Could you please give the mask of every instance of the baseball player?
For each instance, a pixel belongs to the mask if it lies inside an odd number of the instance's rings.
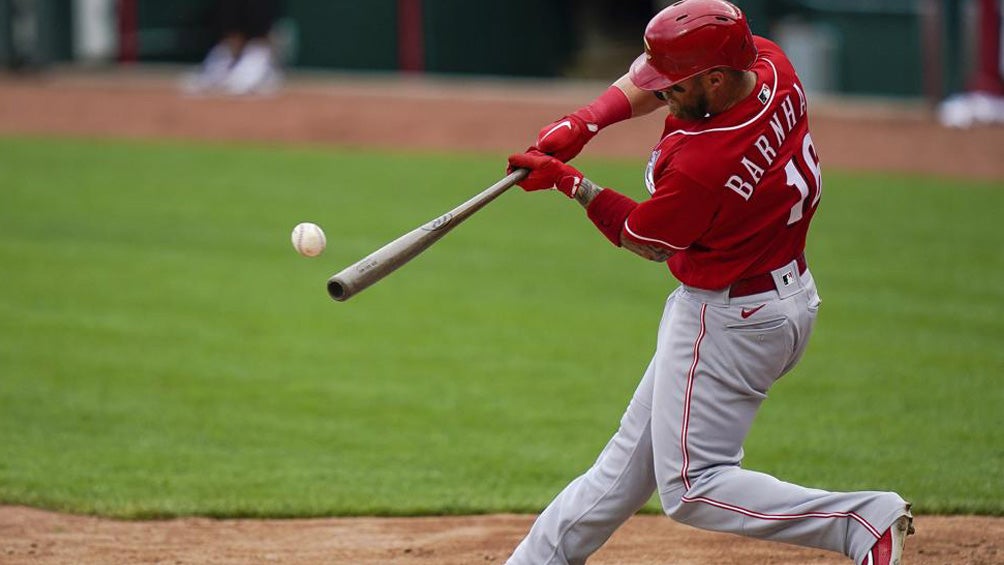
[[[582,563],[657,491],[667,516],[695,527],[837,551],[864,565],[900,563],[906,536],[912,529],[909,504],[893,492],[830,492],[798,486],[741,467],[742,445],[755,414],[771,385],[797,363],[806,348],[820,302],[804,253],[807,230],[821,198],[820,161],[808,128],[806,96],[789,60],[775,43],[752,35],[742,11],[724,0],[681,0],[658,13],[644,30],[645,51],[622,77],[591,104],[543,128],[529,151],[509,157],[509,167],[531,170],[520,186],[528,191],[555,188],[584,206],[591,221],[611,242],[649,260],[665,262],[681,284],[667,299],[652,359],[614,435],[593,466],[556,496],[509,559],[512,564]],[[564,161],[572,160],[602,127],[668,106],[664,132],[653,150],[644,177],[651,198],[639,203],[616,191],[596,185]]]

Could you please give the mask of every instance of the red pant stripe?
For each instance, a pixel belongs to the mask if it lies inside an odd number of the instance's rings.
[[[832,512],[828,513],[818,512],[814,512],[799,514],[766,514],[717,501],[704,497],[690,497],[684,496],[681,500],[686,503],[701,502],[720,508],[738,513],[755,518],[766,520],[790,520],[806,518],[850,518],[858,522],[866,529],[877,539],[881,538],[881,533],[859,515],[854,512]]]
[[[691,487],[688,475],[689,461],[689,455],[687,447],[687,437],[689,425],[690,405],[694,384],[696,369],[699,359],[700,346],[706,332],[705,319],[705,313],[707,308],[707,304],[703,304],[701,309],[700,318],[701,322],[699,334],[695,342],[693,350],[693,360],[687,376],[687,387],[681,432],[681,446],[683,454],[683,462],[681,470],[681,478],[688,491]]]

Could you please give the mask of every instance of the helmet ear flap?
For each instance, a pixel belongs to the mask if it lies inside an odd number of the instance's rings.
[[[644,36],[645,53],[633,63],[629,75],[635,86],[647,90],[663,90],[674,84],[716,67],[726,67],[745,70],[752,66],[758,54],[746,17],[739,8],[724,0],[681,0],[660,11],[648,24]]]

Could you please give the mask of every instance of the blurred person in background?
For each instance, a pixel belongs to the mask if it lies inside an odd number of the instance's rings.
[[[275,92],[281,81],[271,33],[280,11],[280,0],[218,0],[217,5],[217,21],[221,39],[209,52],[197,73],[185,78],[185,91],[198,94],[216,92],[233,95],[264,94]]]
[[[1002,39],[1004,0],[979,0],[977,18],[977,67],[966,92],[952,96],[941,103],[938,109],[938,116],[941,123],[946,126],[963,128],[981,124],[993,124],[1004,125],[1004,43]]]

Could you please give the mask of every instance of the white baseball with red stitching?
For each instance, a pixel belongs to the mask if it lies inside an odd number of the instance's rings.
[[[318,225],[308,222],[304,222],[297,225],[292,231],[291,238],[293,246],[298,253],[306,257],[315,257],[321,254],[324,250],[326,246],[326,238],[324,232]]]

